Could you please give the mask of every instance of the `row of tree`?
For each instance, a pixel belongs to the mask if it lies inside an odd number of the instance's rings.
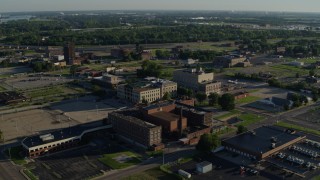
[[[215,93],[211,93],[208,97],[209,101],[209,104],[213,106],[220,105],[223,110],[228,110],[226,111],[233,110],[235,107],[235,99],[234,95],[228,93],[224,94],[221,97],[219,94]]]
[[[0,27],[0,37],[7,37],[0,41],[0,42],[10,44],[37,45],[62,45],[67,41],[72,41],[79,45],[107,45],[122,44],[145,43],[172,43],[195,42],[200,40],[205,41],[243,40],[245,39],[249,39],[248,44],[247,43],[249,49],[262,51],[270,49],[268,43],[264,39],[276,38],[299,37],[311,37],[319,35],[313,32],[276,30],[245,30],[235,27],[226,25],[224,26],[188,25],[184,26],[166,26],[142,28],[125,28],[107,29],[91,31],[69,31],[74,27],[64,21],[56,18],[53,22],[25,21],[11,22]],[[92,27],[98,27],[98,25],[93,22]],[[201,56],[200,59],[205,59],[207,56]],[[44,41],[42,37],[48,37]]]

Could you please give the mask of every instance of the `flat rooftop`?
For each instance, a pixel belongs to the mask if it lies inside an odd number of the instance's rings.
[[[151,123],[144,121],[142,115],[138,109],[133,108],[133,109],[126,110],[122,111],[116,111],[111,113],[112,115],[116,115],[116,116],[120,117],[140,126],[143,126],[149,128],[153,128],[157,127],[157,126]]]
[[[144,87],[142,88],[134,88],[134,91],[139,92],[141,92],[146,91],[160,89],[156,87]]]
[[[148,116],[151,116],[156,117],[166,121],[175,121],[179,119],[180,117],[180,116],[173,113],[171,113],[162,111],[160,112],[153,113]]]
[[[26,138],[22,141],[23,144],[30,148],[31,147],[33,147],[61,140],[73,137],[79,136],[86,130],[87,130],[99,127],[105,126],[102,121],[98,121],[96,122],[88,123],[79,125],[54,131],[45,133],[40,135],[31,136]],[[46,135],[50,135],[49,134],[53,136],[53,139],[47,140],[48,141],[43,141],[40,136]]]
[[[153,104],[142,108],[145,110],[151,110],[156,108],[168,106],[174,104],[174,103],[170,101],[166,101],[164,102]]]
[[[271,126],[263,126],[252,131],[244,133],[234,137],[224,140],[223,142],[252,152],[259,153],[265,153],[271,150],[270,147],[271,147],[272,139],[276,139],[275,143],[277,148],[278,147],[285,144],[297,139],[298,138],[303,137],[302,135],[298,133],[292,134],[288,133],[285,129],[279,127]]]

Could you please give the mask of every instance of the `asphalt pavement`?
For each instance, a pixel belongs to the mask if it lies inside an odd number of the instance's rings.
[[[144,162],[141,163],[141,164],[124,169],[120,170],[115,170],[110,172],[106,175],[105,176],[96,178],[96,180],[117,180],[138,173],[157,167],[159,167],[163,162],[163,157],[159,157],[155,158],[149,159]],[[185,157],[191,155],[195,153],[195,151],[194,147],[192,148],[188,147],[190,148],[180,149],[177,151],[171,153],[165,154],[165,163],[177,161],[180,158]]]
[[[5,148],[10,147],[8,146],[2,145],[0,149],[0,179],[3,180],[24,180],[26,179],[19,171],[22,169],[20,168],[22,167],[13,165],[3,153],[3,152]]]

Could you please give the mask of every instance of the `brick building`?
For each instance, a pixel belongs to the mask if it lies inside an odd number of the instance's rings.
[[[144,148],[148,148],[152,147],[161,146],[161,142],[162,140],[161,135],[162,131],[162,127],[150,123],[143,120],[142,119],[141,113],[136,109],[129,109],[131,110],[120,111],[116,111],[109,114],[108,117],[112,125],[114,130],[118,133],[118,135],[127,140],[131,142]]]
[[[75,48],[75,44],[73,43],[67,43],[64,47],[63,49],[64,53],[64,58],[68,65],[71,65],[79,63],[76,61]]]
[[[246,57],[240,56],[229,55],[227,56],[220,56],[215,58],[213,62],[213,65],[216,67],[224,68],[239,67],[247,67],[251,66],[251,64],[247,59]]]

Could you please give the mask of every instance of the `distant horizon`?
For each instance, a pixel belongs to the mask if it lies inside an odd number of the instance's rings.
[[[5,12],[0,11],[0,14],[13,13],[34,13],[53,12],[97,12],[108,11],[131,12],[129,11],[138,12],[153,12],[151,11],[158,12],[162,12],[160,11],[166,12],[164,11],[172,12],[176,11],[177,12],[186,12],[190,11],[195,12],[239,12],[245,12],[268,13],[297,13],[316,14],[320,14],[320,12],[312,11],[273,11],[253,10],[211,10],[205,9],[201,10],[183,9],[168,9],[170,10],[160,9],[117,9],[93,10],[87,9],[89,10],[82,9],[84,10],[36,10],[16,11],[3,11]]]
[[[163,0],[159,1],[153,0],[108,0],[110,1],[102,0],[59,0],[16,0],[1,0],[0,13],[36,12],[45,12],[68,11],[142,11],[159,11],[163,10],[176,11],[245,11],[268,12],[287,12],[320,13],[320,0],[308,0],[308,2],[297,0],[271,0],[267,1],[263,0],[193,0]]]

